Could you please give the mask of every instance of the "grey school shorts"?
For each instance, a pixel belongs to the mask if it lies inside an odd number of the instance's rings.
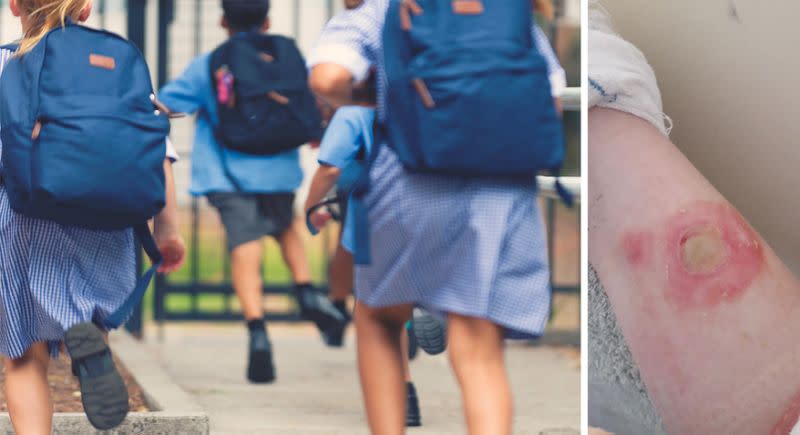
[[[272,193],[268,194],[246,193],[211,193],[206,196],[210,204],[218,210],[227,236],[227,246],[230,251],[242,244],[260,239],[265,236],[279,237],[292,225],[293,213],[293,207],[295,195],[291,193]]]

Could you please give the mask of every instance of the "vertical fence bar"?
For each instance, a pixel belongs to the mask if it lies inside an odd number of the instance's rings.
[[[174,17],[174,9],[175,5],[174,0],[158,0],[157,51],[157,65],[156,80],[159,88],[165,84],[168,77],[169,43],[169,27]],[[153,304],[153,317],[159,326],[158,331],[160,339],[163,339],[163,329],[161,326],[166,317],[165,306],[164,307],[167,288],[167,283],[166,278],[162,275],[157,275],[155,281]]]
[[[192,278],[191,305],[191,313],[197,313],[198,309],[198,298],[197,289],[200,282],[200,277],[199,232],[199,202],[195,197],[192,200],[192,264],[191,274]],[[193,44],[194,56],[197,56],[201,53],[202,47],[201,31],[202,27],[202,6],[203,0],[195,0],[194,7],[194,39]]]
[[[145,52],[145,0],[128,0],[128,12],[127,21],[128,33],[130,41],[138,47],[140,51]],[[125,327],[132,335],[141,338],[143,331],[143,320],[142,301],[138,302],[125,326]],[[137,240],[135,244],[136,254],[136,266],[137,274],[141,274],[143,270],[143,259],[141,247]],[[101,16],[101,22],[105,24],[104,11],[105,2],[101,0],[99,4]]]

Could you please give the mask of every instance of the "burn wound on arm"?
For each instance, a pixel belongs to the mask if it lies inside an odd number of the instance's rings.
[[[665,297],[668,303],[680,309],[705,309],[739,298],[762,270],[764,261],[763,250],[759,237],[735,209],[725,204],[706,202],[697,202],[689,205],[667,219],[661,231],[629,231],[623,235],[621,245],[628,265],[635,269],[661,270],[665,275]],[[660,262],[664,267],[656,267]]]

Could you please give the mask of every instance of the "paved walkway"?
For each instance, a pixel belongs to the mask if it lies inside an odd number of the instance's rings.
[[[325,348],[313,328],[303,325],[273,325],[270,330],[275,350],[278,381],[273,385],[255,386],[245,382],[246,332],[241,324],[172,324],[163,328],[161,341],[156,337],[156,325],[150,326],[148,345],[156,354],[168,373],[206,409],[211,420],[212,434],[277,434],[342,435],[367,434],[356,371],[353,335],[349,335],[345,349],[333,350]],[[509,347],[508,358],[516,400],[517,419],[515,425],[516,434],[539,434],[543,429],[579,427],[579,370],[577,352],[574,347],[546,345],[514,344]],[[420,396],[424,427],[408,431],[412,435],[465,433],[457,388],[445,358],[420,354],[411,367]]]

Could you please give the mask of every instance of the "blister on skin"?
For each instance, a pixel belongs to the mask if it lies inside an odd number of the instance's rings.
[[[688,205],[666,220],[660,228],[652,230],[633,230],[623,233],[621,241],[622,252],[628,265],[637,273],[663,273],[665,278],[664,293],[667,302],[679,309],[700,309],[713,308],[721,303],[739,298],[763,269],[763,248],[757,234],[735,210],[726,204],[706,202],[697,202]]]
[[[666,298],[676,307],[684,309],[713,307],[723,302],[740,298],[763,268],[763,248],[757,234],[735,210],[726,204],[699,202],[688,206],[669,219],[666,224],[665,256],[666,260]]]

